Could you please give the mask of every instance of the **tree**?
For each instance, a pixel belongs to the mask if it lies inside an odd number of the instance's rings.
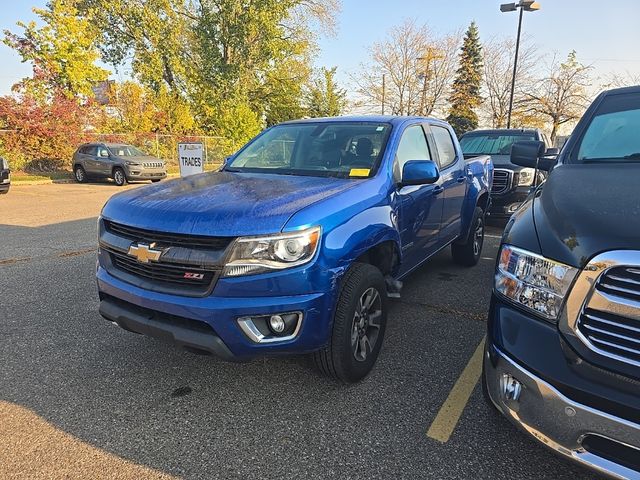
[[[79,8],[80,0],[50,0],[46,9],[34,8],[34,12],[44,21],[43,27],[38,27],[35,22],[25,23],[21,22],[17,24],[25,30],[21,36],[5,29],[3,42],[18,52],[24,62],[31,62],[33,66],[33,77],[22,80],[15,88],[22,90],[31,90],[33,94],[41,98],[55,96],[62,93],[68,97],[93,97],[92,88],[98,82],[106,80],[110,72],[96,65],[99,55],[97,47],[98,30],[88,17],[83,16]]]
[[[359,97],[357,105],[378,113],[384,103],[386,113],[397,115],[431,115],[444,106],[446,95],[455,71],[456,50],[458,49],[460,35],[455,33],[442,37],[437,37],[432,34],[426,25],[418,25],[412,19],[390,29],[384,42],[374,43],[370,48],[370,61],[360,65],[360,72],[353,78]]]
[[[565,62],[560,64],[554,59],[548,75],[539,81],[534,92],[527,95],[528,111],[545,116],[551,125],[551,142],[554,143],[560,127],[581,117],[590,101],[588,88],[591,84],[590,74],[593,67],[582,65],[577,59],[576,51],[571,51]]]
[[[451,105],[447,119],[458,135],[478,127],[478,117],[474,110],[482,103],[481,91],[482,71],[482,49],[479,39],[478,30],[476,24],[472,22],[465,35],[459,59],[459,66],[456,72],[456,77],[453,83],[450,99]]]
[[[481,108],[484,120],[494,128],[505,128],[507,123],[513,71],[513,63],[515,44],[511,39],[493,39],[483,44],[483,73],[482,92],[484,99]],[[516,85],[512,115],[512,127],[541,127],[545,121],[538,115],[531,115],[526,108],[527,93],[530,93],[535,86],[534,71],[539,59],[535,47],[527,44],[526,40],[521,43],[516,76]]]
[[[307,115],[311,117],[324,117],[337,116],[342,114],[347,104],[346,91],[338,87],[335,78],[337,66],[330,69],[322,68],[310,86],[307,93]]]

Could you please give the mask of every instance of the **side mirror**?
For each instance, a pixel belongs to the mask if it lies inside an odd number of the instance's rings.
[[[544,156],[550,156],[548,157],[554,156],[558,156],[560,152],[560,149],[555,147],[551,147],[546,149]]]
[[[556,163],[556,158],[545,158],[545,146],[543,141],[523,141],[514,143],[511,150],[511,163],[522,166],[545,171],[550,171]]]
[[[403,165],[401,186],[432,184],[440,178],[437,165],[432,160],[410,160]]]

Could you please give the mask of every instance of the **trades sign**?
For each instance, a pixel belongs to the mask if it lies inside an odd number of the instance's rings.
[[[203,172],[204,159],[203,150],[203,143],[178,143],[178,155],[181,177],[197,174]]]

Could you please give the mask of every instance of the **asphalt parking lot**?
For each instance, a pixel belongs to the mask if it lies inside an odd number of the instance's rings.
[[[269,358],[242,364],[225,363],[214,358],[191,355],[155,340],[125,332],[99,317],[95,277],[96,219],[102,205],[119,188],[106,184],[18,186],[0,200],[0,469],[0,478],[351,478],[546,478],[561,479],[590,478],[588,473],[568,463],[531,441],[486,406],[475,378],[474,353],[482,342],[500,228],[491,227],[480,265],[470,270],[452,265],[447,249],[406,280],[401,299],[392,302],[387,335],[377,367],[364,382],[346,388],[321,378],[303,358]],[[472,394],[450,397],[454,385],[470,390]],[[449,397],[451,407],[440,410]]]

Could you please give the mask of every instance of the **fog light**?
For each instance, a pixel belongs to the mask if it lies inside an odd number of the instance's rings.
[[[269,326],[272,331],[277,334],[284,332],[286,325],[284,319],[279,315],[274,315],[270,317],[269,322]]]
[[[508,374],[503,374],[500,380],[500,391],[503,399],[511,401],[518,401],[521,394],[522,389],[522,385],[517,379],[512,376]]]

